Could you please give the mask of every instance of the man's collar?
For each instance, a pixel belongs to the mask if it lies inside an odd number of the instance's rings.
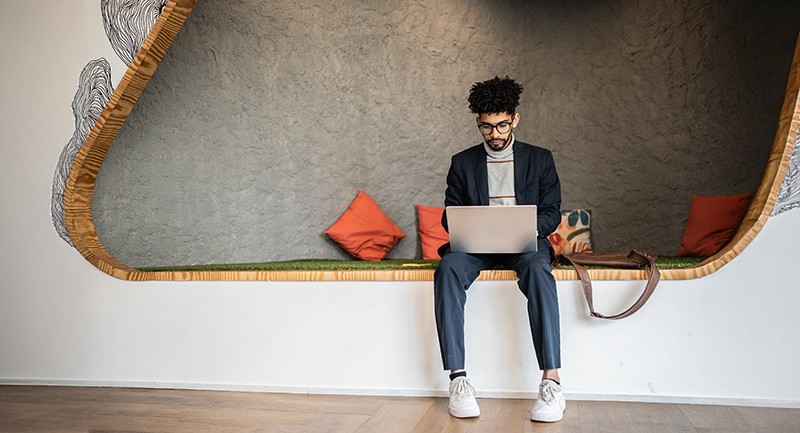
[[[510,157],[513,153],[513,150],[515,142],[515,137],[512,131],[510,142],[507,147],[499,151],[496,151],[490,148],[488,144],[484,140],[483,145],[485,151],[488,156],[495,159],[506,158]]]

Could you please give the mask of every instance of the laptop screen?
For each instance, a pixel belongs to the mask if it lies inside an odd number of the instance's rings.
[[[478,254],[483,253],[518,253],[538,251],[537,232],[537,207],[533,205],[518,205],[516,206],[447,206],[446,211],[451,247],[452,251]]]

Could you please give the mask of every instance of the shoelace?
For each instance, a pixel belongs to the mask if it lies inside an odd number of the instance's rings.
[[[548,404],[553,404],[555,401],[555,394],[556,390],[555,389],[556,385],[552,382],[548,380],[541,383],[539,394],[539,398],[543,400]]]
[[[454,391],[453,395],[455,400],[459,400],[469,396],[475,395],[475,391],[471,384],[467,380],[461,379],[456,379],[454,383]]]

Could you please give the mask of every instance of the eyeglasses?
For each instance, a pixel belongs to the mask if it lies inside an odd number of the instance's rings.
[[[490,135],[495,128],[499,134],[505,134],[511,131],[512,127],[512,122],[508,121],[504,121],[494,125],[487,123],[481,123],[477,125],[479,129],[483,135]]]

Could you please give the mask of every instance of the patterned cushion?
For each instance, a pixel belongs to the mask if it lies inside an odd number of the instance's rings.
[[[556,255],[573,253],[585,251],[592,251],[590,235],[591,211],[586,209],[578,209],[574,210],[561,210],[561,221],[555,232],[548,236]]]

